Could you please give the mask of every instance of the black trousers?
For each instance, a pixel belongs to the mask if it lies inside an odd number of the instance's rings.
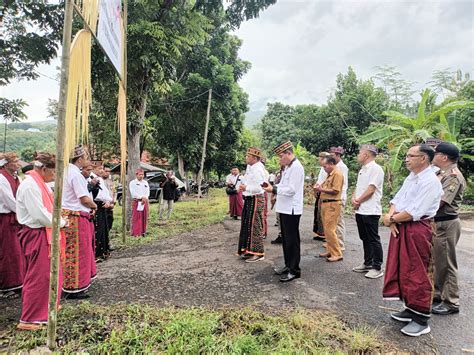
[[[301,215],[292,215],[280,213],[280,220],[282,239],[283,250],[285,265],[291,273],[296,275],[300,275],[301,271],[299,266],[300,260],[300,241],[299,224]]]
[[[95,239],[96,243],[95,256],[98,257],[103,257],[109,250],[109,235],[107,213],[107,209],[103,208],[103,203],[97,201],[97,206],[98,206],[95,218]]]
[[[106,209],[107,219],[107,226],[109,233],[111,229],[113,224],[114,218],[113,213],[113,209]]]
[[[356,213],[356,219],[359,236],[363,243],[364,255],[364,264],[367,266],[371,266],[373,269],[380,270],[383,262],[383,249],[378,232],[380,215],[362,215]]]

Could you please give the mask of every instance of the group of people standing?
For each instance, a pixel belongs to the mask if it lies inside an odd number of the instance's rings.
[[[12,298],[22,296],[22,310],[18,328],[28,330],[38,329],[48,321],[48,307],[52,229],[53,195],[55,176],[55,156],[48,153],[36,153],[31,168],[22,182],[18,175],[19,165],[16,153],[5,153],[0,158],[0,223],[2,231],[0,254],[0,289],[3,297]],[[61,209],[60,232],[60,253],[58,289],[58,307],[61,296],[71,299],[82,299],[90,297],[87,293],[97,273],[96,263],[107,259],[110,254],[109,233],[112,224],[114,199],[109,180],[110,173],[101,166],[93,166],[84,147],[78,145],[74,150],[64,178]]]
[[[364,260],[352,269],[370,279],[376,279],[384,276],[383,299],[395,299],[404,301],[403,311],[390,313],[393,319],[407,323],[400,331],[406,335],[417,336],[431,332],[428,323],[431,314],[446,315],[459,312],[459,291],[457,277],[456,245],[460,237],[461,229],[459,217],[459,209],[466,183],[457,166],[460,150],[453,144],[432,139],[426,144],[418,144],[409,149],[405,159],[406,166],[410,173],[399,190],[390,202],[389,211],[383,216],[382,205],[384,170],[375,160],[378,154],[377,146],[367,144],[360,147],[357,160],[361,167],[357,176],[357,181],[351,197],[351,205],[354,212],[359,236],[363,245]],[[304,168],[294,154],[292,143],[288,141],[275,148],[274,153],[278,155],[281,168],[274,181],[269,181],[269,175],[261,161],[263,156],[262,151],[254,147],[248,148],[246,156],[247,166],[243,177],[235,167],[227,179],[231,217],[242,217],[237,255],[248,264],[264,260],[264,226],[267,192],[275,199],[275,209],[279,223],[280,234],[272,243],[282,243],[283,249],[284,265],[273,269],[283,283],[301,277],[299,221],[302,213],[305,179]],[[316,198],[313,229],[315,240],[322,240],[325,251],[318,255],[330,262],[343,261],[345,229],[343,215],[347,197],[349,171],[342,159],[343,147],[332,147],[329,152],[323,152],[318,156],[321,167],[317,182],[313,187]],[[390,229],[391,234],[387,254],[385,273],[382,267],[384,254],[379,232],[379,226],[381,222]]]

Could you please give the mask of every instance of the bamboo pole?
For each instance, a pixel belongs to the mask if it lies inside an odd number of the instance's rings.
[[[124,35],[125,37],[124,42],[123,75],[122,79],[126,97],[127,93],[127,42],[128,10],[128,0],[124,0],[123,7],[123,15]],[[128,232],[127,229],[127,192],[128,188],[127,183],[127,173],[122,178],[122,241],[125,245]],[[124,159],[127,163],[127,156],[121,157],[122,161]]]
[[[66,136],[65,127],[65,118],[67,102],[67,92],[71,42],[72,32],[73,10],[73,0],[65,0],[64,22],[62,48],[60,88],[58,107],[58,112],[56,142],[57,146],[56,153],[56,174],[54,194],[54,205],[52,226],[53,230],[51,249],[50,283],[48,316],[47,345],[50,350],[54,350],[56,346],[57,312],[57,304],[60,254],[59,249],[61,210],[64,170],[64,137]]]
[[[206,149],[208,134],[209,122],[210,118],[210,114],[212,95],[212,89],[209,89],[208,103],[207,110],[205,128],[203,145],[202,152],[201,163],[199,172],[198,177],[198,198],[202,198],[201,186],[202,182],[204,165],[205,161],[206,153]]]

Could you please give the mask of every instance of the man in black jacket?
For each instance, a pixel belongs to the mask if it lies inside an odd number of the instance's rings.
[[[174,203],[176,192],[178,185],[172,171],[168,171],[166,174],[166,180],[161,183],[160,186],[162,190],[163,197],[161,202],[160,209],[159,219],[162,219],[165,208],[167,208],[167,219],[170,219]]]

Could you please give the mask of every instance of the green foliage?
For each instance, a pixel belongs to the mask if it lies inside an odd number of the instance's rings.
[[[10,129],[7,132],[6,147],[6,151],[13,151],[25,158],[31,155],[31,151],[38,151],[55,152],[56,148],[55,140],[56,140],[55,130],[51,130],[38,132],[28,132],[24,130]]]
[[[79,352],[96,353],[213,353],[218,354],[295,353],[357,353],[388,352],[394,350],[391,345],[384,343],[377,338],[375,331],[368,328],[355,328],[348,325],[331,313],[318,311],[290,310],[271,313],[255,308],[236,309],[232,308],[214,309],[199,307],[173,308],[158,308],[141,304],[102,306],[84,302],[73,306],[65,305],[58,318],[58,351],[65,353]],[[5,351],[16,352],[32,350],[45,343],[46,331],[26,332],[16,331],[12,325],[5,334],[10,340]]]
[[[249,63],[241,60],[237,55],[242,42],[237,38],[229,34],[224,21],[224,12],[212,14],[212,30],[208,32],[208,36],[204,42],[194,46],[193,51],[186,54],[179,63],[177,67],[177,74],[178,80],[171,85],[169,93],[158,100],[150,107],[153,128],[151,141],[159,147],[163,148],[171,154],[178,154],[184,159],[184,170],[197,172],[199,168],[204,131],[205,118],[208,100],[207,90],[213,88],[211,115],[206,152],[206,170],[213,170],[219,175],[226,174],[230,167],[238,162],[237,153],[240,149],[240,141],[244,118],[244,113],[247,109],[248,100],[247,96],[237,84],[237,80],[243,76],[250,67]]]
[[[39,64],[49,64],[51,59],[55,58],[59,44],[62,25],[62,4],[49,4],[47,0],[25,1],[5,0],[0,7],[2,27],[2,36],[0,40],[0,56],[1,60],[0,71],[0,86],[7,85],[13,79],[25,79],[29,80],[38,78],[39,74],[35,70]]]
[[[328,150],[331,146],[343,145],[346,150],[347,154],[354,154],[357,150],[357,136],[363,133],[369,126],[371,122],[384,122],[383,112],[388,106],[388,99],[383,90],[375,87],[372,81],[359,80],[351,67],[346,74],[339,74],[336,81],[337,86],[335,92],[329,99],[327,105],[320,106],[314,105],[302,105],[294,107],[279,103],[269,104],[267,113],[264,117],[260,126],[265,149],[272,148],[286,139],[290,139],[295,143],[299,143],[314,154]]]
[[[462,144],[458,141],[459,129],[456,116],[446,116],[459,109],[474,108],[474,101],[465,100],[461,100],[444,103],[437,107],[433,107],[431,112],[427,110],[427,103],[432,96],[430,90],[427,89],[423,92],[421,100],[418,106],[418,111],[416,117],[409,117],[397,111],[387,111],[383,113],[388,117],[387,123],[374,123],[368,131],[359,138],[359,143],[375,143],[380,148],[385,148],[389,153],[389,159],[385,165],[386,180],[389,182],[389,191],[398,184],[395,177],[401,177],[398,173],[404,169],[403,165],[404,157],[408,148],[416,144],[424,142],[428,138],[435,137],[452,142],[456,144]]]

